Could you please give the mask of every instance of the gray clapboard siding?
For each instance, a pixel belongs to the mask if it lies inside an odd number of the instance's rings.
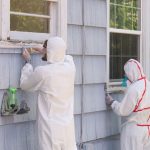
[[[74,100],[74,114],[80,114],[81,112],[81,106],[82,92],[82,85],[76,85],[75,87]]]
[[[75,56],[73,57],[76,68],[76,75],[75,80],[75,84],[82,84],[82,57],[80,56]]]
[[[9,59],[10,63],[9,69],[9,73],[10,77],[9,78],[10,86],[13,87],[19,88],[20,81],[19,83],[19,81],[21,73],[21,70],[24,64],[24,62],[21,56],[21,54],[10,54],[8,59]]]
[[[103,111],[99,112],[92,113],[86,114],[84,114],[83,119],[83,128],[82,126],[83,132],[83,140],[84,142],[89,141],[95,140],[100,138],[104,138],[113,135],[118,134],[120,131],[120,118],[115,115],[112,111]]]
[[[106,57],[104,56],[85,56],[84,61],[84,83],[86,84],[101,83],[105,83],[106,81]]]
[[[84,95],[83,100],[84,98],[83,105],[83,109],[84,113],[91,112],[106,110],[105,98],[104,85],[105,84],[87,84],[89,85],[84,85]]]
[[[84,148],[87,150],[120,150],[120,140],[119,139],[107,138],[108,139],[103,139],[88,143],[84,144]]]
[[[38,149],[37,142],[37,134],[35,126],[35,122],[29,122],[27,123],[20,124],[16,124],[10,125],[0,126],[0,149],[3,150],[36,150]]]
[[[82,47],[83,43],[82,38],[82,26],[74,25],[68,25],[68,49],[67,53],[75,55],[82,55]]]
[[[68,24],[75,24],[82,25],[82,0],[68,0]]]
[[[0,56],[0,89],[6,89],[11,86],[14,87],[19,88],[20,76],[21,70],[23,66],[25,63],[26,62],[22,59],[21,54],[21,49],[16,50],[16,53],[12,54],[11,49],[6,49],[8,53],[9,54],[5,53],[1,53]],[[40,58],[42,56],[38,55],[33,55],[32,57],[32,61],[33,67],[40,65],[45,64]],[[20,52],[19,54],[18,51],[20,51]]]
[[[75,115],[75,127],[76,141],[78,143],[80,143],[81,133],[81,116],[79,115]]]
[[[84,0],[84,7],[85,5],[84,12],[84,21],[85,25],[90,26],[105,27],[106,27],[107,21],[107,9],[106,0]]]
[[[106,43],[107,39],[106,34],[106,28],[89,27],[88,27],[85,27],[85,32],[84,34],[85,38],[84,36],[85,40],[85,48],[84,50],[86,55],[106,55],[106,48],[107,44]]]
[[[8,54],[0,54],[0,89],[5,89],[9,87],[9,75],[10,71],[9,69],[10,67],[10,62],[11,64],[9,57],[11,56]]]

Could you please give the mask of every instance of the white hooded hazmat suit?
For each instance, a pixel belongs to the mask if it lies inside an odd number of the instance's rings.
[[[126,116],[126,122],[122,125],[121,138],[121,150],[150,150],[150,83],[146,78],[143,72],[143,71],[142,67],[140,63],[133,59],[131,59],[126,63],[124,67],[125,73],[128,78],[131,82],[131,84],[128,88],[124,98],[121,103],[114,101],[111,106],[114,112],[119,115],[122,116]]]
[[[22,70],[20,82],[20,86],[23,90],[32,91],[39,91],[38,100],[38,119],[37,117],[38,126],[39,150],[77,150],[76,147],[74,128],[73,106],[74,102],[74,89],[75,67],[72,56],[65,55],[66,49],[66,45],[62,39],[58,37],[53,37],[48,39],[47,46],[47,58],[48,64],[43,66],[36,67],[34,71],[32,65],[27,63]]]

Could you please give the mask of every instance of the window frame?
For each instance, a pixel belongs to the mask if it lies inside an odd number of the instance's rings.
[[[140,45],[139,50],[139,60],[141,64],[142,62],[142,32],[143,28],[141,27],[143,27],[142,22],[142,16],[143,16],[142,14],[143,10],[142,12],[143,5],[142,7],[143,3],[142,0],[141,1],[141,12],[140,17],[141,29],[139,30],[135,30],[119,29],[110,27],[110,0],[107,0],[107,48],[106,69],[107,74],[106,81],[106,88],[107,92],[118,92],[124,90],[124,89],[125,88],[121,87],[121,81],[111,81],[110,76],[110,63],[109,65],[110,61],[110,33],[119,33],[126,34],[135,35],[139,36]]]
[[[30,32],[14,31],[10,31],[10,14],[14,14],[16,13],[21,15],[21,14],[25,15],[28,13],[22,13],[14,12],[10,11],[10,0],[0,0],[0,39],[3,40],[9,40],[34,41],[42,41],[46,39],[50,36],[61,36],[66,42],[67,40],[67,0],[46,0],[49,4],[50,16],[49,14],[50,20],[50,33],[42,33]],[[43,15],[42,14],[43,17],[47,17],[49,16]],[[41,15],[37,15],[37,17],[40,17]]]

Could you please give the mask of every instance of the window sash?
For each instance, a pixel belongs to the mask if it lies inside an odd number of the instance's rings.
[[[110,65],[109,67],[110,63],[109,65],[110,61],[110,33],[116,33],[129,34],[138,35],[139,37],[139,43],[140,41],[139,46],[140,44],[139,53],[139,60],[141,63],[142,57],[142,0],[141,1],[141,6],[140,11],[141,9],[140,20],[141,18],[140,22],[141,26],[140,30],[129,30],[123,29],[111,28],[110,25],[110,0],[108,0],[107,3],[107,59],[106,57],[107,61],[106,66],[107,66],[106,70],[107,72],[106,87],[107,88],[109,89],[109,86],[118,86],[116,87],[121,86],[121,84],[120,79],[119,79],[115,81],[111,81],[110,78]],[[122,88],[116,88],[117,90],[115,91],[118,91]],[[113,89],[112,90],[113,92]]]
[[[139,23],[139,20],[141,20],[141,12],[142,10],[141,11],[142,5],[142,1],[140,1],[141,3],[140,2],[140,7],[129,6],[127,5],[114,3],[110,2],[110,0],[108,0],[109,2],[109,6],[108,7],[109,11],[110,12],[110,9],[111,5],[113,9],[114,8],[118,8],[116,7],[121,8],[119,7],[124,8],[124,12],[126,9],[132,9],[132,14],[133,12],[133,8],[134,9],[138,11],[137,14],[139,15],[136,24],[137,22],[137,29],[132,28],[134,27],[133,17],[133,13],[132,16],[132,19],[130,20],[132,24],[131,23],[132,29],[128,29],[131,30],[140,31],[141,29],[141,21]],[[125,12],[124,13],[123,17],[122,20],[123,18],[122,24],[118,24],[120,23],[116,21],[116,17],[114,21],[113,19],[113,23],[115,23],[115,27],[111,26],[111,23],[110,26],[111,28],[122,29],[124,28],[122,27],[127,28],[128,27],[126,23],[127,23],[125,19],[126,19]],[[110,24],[110,20],[113,18],[110,17],[110,13],[109,13],[109,22]],[[117,23],[119,26],[122,26],[120,27],[116,27]],[[114,14],[118,16],[120,14],[116,14]],[[115,9],[115,13],[116,13],[116,10],[118,9]],[[140,16],[139,14],[140,11]]]
[[[110,66],[110,81],[119,81],[117,80],[123,78],[124,73],[123,68],[124,64],[127,60],[131,58],[139,60],[139,37],[140,37],[139,35],[116,33],[110,33]],[[126,42],[127,40],[129,43],[129,44]],[[129,49],[128,50],[128,51],[125,50]]]
[[[42,18],[46,18],[50,19],[51,17],[48,15],[42,15],[30,13],[26,13],[20,12],[10,11],[10,14],[15,15],[26,16],[37,17]]]
[[[45,38],[46,40],[48,34],[48,36],[61,36],[66,42],[67,40],[67,0],[45,0],[52,3],[50,3],[50,6],[50,25],[51,33],[47,34],[42,34],[43,36],[46,35]],[[10,12],[10,0],[0,0],[0,39],[5,40],[9,39],[16,40],[20,40],[21,34],[24,32],[20,32],[20,36],[18,31],[10,31],[10,14],[16,12]],[[33,33],[28,32],[27,38],[34,37],[36,38],[32,39],[32,40],[36,41],[36,39],[40,39],[41,33],[37,33],[37,36],[40,36],[38,37],[34,36],[36,33],[33,36]],[[44,15],[40,17],[49,17]],[[41,39],[40,41],[44,40],[41,37]],[[23,33],[26,34],[27,34],[27,33]],[[21,40],[23,40],[22,38]],[[25,40],[27,39],[23,39]]]

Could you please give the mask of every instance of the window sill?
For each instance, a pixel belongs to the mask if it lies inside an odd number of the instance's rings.
[[[106,93],[124,93],[126,89],[126,87],[122,87],[121,82],[108,82],[110,83],[106,83],[105,89]]]
[[[42,44],[38,43],[34,43],[36,42],[32,43],[25,42],[15,41],[0,41],[0,53],[22,53],[22,48],[38,47],[42,47]]]

